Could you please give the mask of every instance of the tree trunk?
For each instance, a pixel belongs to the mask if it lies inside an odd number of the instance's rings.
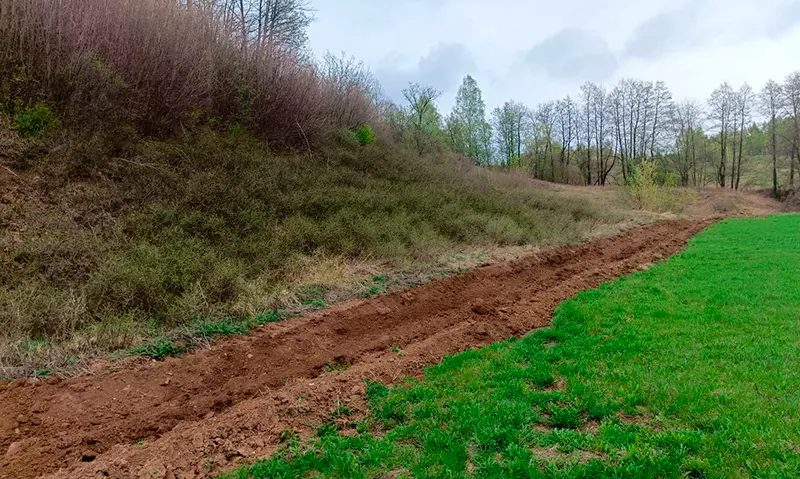
[[[739,154],[737,163],[736,186],[735,190],[739,190],[741,177],[742,167],[743,150],[743,146],[745,131],[745,123],[744,112],[742,118],[741,131],[739,147]]]
[[[773,196],[777,198],[778,196],[777,164],[777,146],[776,119],[776,115],[773,111],[771,122],[772,151],[773,163]]]

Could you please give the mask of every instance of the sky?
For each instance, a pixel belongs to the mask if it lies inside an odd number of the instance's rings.
[[[464,75],[471,74],[481,87],[488,111],[511,99],[534,107],[539,103],[579,94],[580,85],[588,80],[610,87],[623,77],[666,82],[676,100],[689,99],[704,101],[716,87],[727,80],[736,89],[745,81],[758,91],[768,79],[783,80],[791,71],[800,70],[800,0],[398,0],[313,0],[316,19],[309,32],[311,47],[318,56],[327,51],[351,55],[365,63],[380,81],[387,96],[396,101],[402,101],[402,89],[411,81],[433,86],[443,93],[439,103],[442,112],[450,111]]]

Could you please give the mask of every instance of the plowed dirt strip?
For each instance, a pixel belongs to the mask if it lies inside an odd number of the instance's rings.
[[[308,432],[308,424],[325,420],[340,403],[363,412],[364,378],[388,382],[420,374],[423,367],[466,348],[479,347],[547,325],[556,305],[580,291],[632,272],[681,250],[687,239],[709,225],[708,219],[656,223],[615,237],[578,246],[553,249],[519,261],[487,267],[401,293],[355,302],[312,316],[269,325],[248,336],[222,342],[209,349],[184,357],[60,381],[0,384],[0,478],[184,478],[207,477],[242,460],[264,457],[277,449],[282,431]],[[325,371],[328,364],[349,364],[345,371]],[[402,355],[392,351],[394,345],[404,350]]]

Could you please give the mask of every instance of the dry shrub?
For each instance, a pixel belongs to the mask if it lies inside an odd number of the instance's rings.
[[[131,123],[146,133],[170,133],[197,122],[214,122],[250,128],[274,145],[307,147],[340,126],[355,127],[373,119],[375,109],[364,91],[357,88],[344,89],[302,56],[268,45],[243,49],[219,19],[167,0],[60,0],[56,8],[51,0],[0,0],[0,70],[9,73],[0,78],[0,102],[7,110],[17,105],[31,105],[40,101],[50,101],[74,124],[97,128],[112,128],[122,123]]]

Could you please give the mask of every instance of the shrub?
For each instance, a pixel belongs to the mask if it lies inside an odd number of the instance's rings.
[[[347,147],[355,148],[361,144],[361,140],[354,131],[348,128],[343,128],[340,133],[339,139],[342,144]]]
[[[59,124],[57,116],[46,104],[39,103],[31,107],[18,109],[13,118],[13,128],[23,137],[39,137],[48,132],[56,128]]]
[[[375,132],[371,126],[367,124],[360,126],[355,132],[355,136],[357,137],[359,144],[363,146],[369,145],[375,142],[376,138]]]
[[[694,192],[689,190],[683,190],[676,188],[676,179],[674,175],[669,173],[660,179],[657,162],[652,161],[643,161],[633,167],[630,184],[622,190],[622,196],[640,209],[660,212],[665,211],[679,212],[693,199]]]

